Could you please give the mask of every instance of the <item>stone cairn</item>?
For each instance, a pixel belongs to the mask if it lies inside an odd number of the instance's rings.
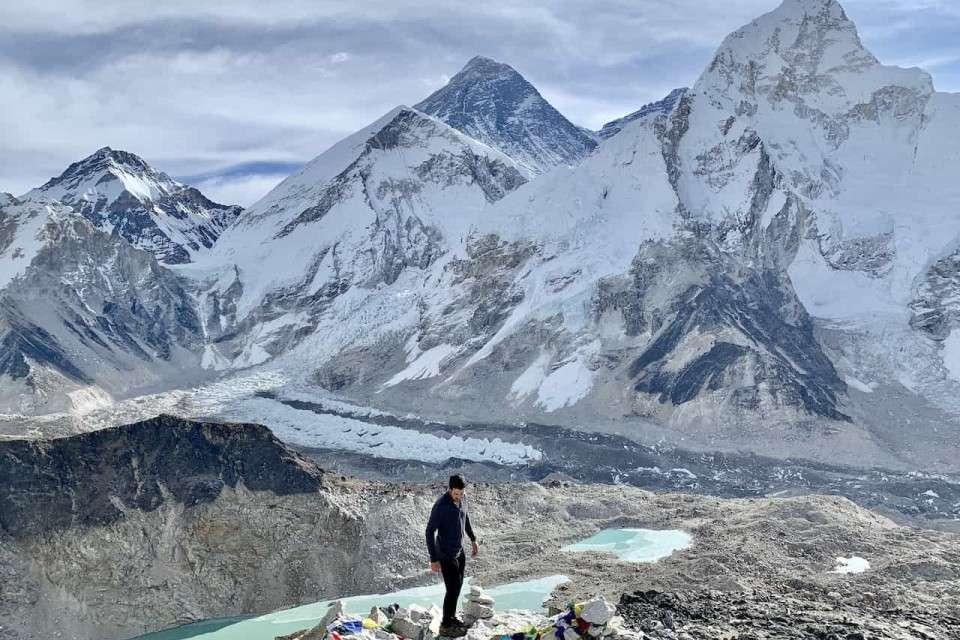
[[[565,611],[551,617],[532,612],[515,611],[494,613],[494,600],[478,585],[472,585],[463,600],[463,619],[470,627],[465,640],[643,640],[644,634],[625,629],[622,618],[616,615],[616,607],[600,596],[581,603],[571,603]],[[368,616],[354,617],[346,614],[342,601],[333,603],[318,624],[312,628],[276,638],[279,640],[439,640],[440,609],[435,606],[428,608],[412,605],[403,608],[395,604],[385,607],[374,607]]]
[[[473,625],[477,620],[484,620],[491,619],[494,614],[494,599],[484,592],[483,588],[477,584],[471,585],[467,594],[463,600],[463,621],[469,626]]]

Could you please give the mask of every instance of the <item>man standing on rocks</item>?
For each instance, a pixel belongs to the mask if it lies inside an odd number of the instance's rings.
[[[443,605],[443,616],[440,628],[440,635],[454,637],[464,636],[468,627],[455,617],[457,604],[465,576],[465,555],[463,549],[464,534],[470,538],[473,557],[477,556],[479,549],[464,502],[465,481],[462,475],[456,474],[449,477],[448,490],[434,503],[426,529],[426,541],[429,554],[431,572],[442,573],[446,590]]]

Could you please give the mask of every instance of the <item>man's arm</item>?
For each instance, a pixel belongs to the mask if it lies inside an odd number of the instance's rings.
[[[438,561],[436,547],[435,535],[438,528],[438,510],[437,505],[433,505],[426,529],[426,541],[430,562],[433,563]]]
[[[471,553],[472,557],[476,557],[479,552],[479,548],[476,537],[473,531],[470,520],[468,512],[465,516],[465,531],[470,539],[472,544],[471,545]]]
[[[465,530],[469,538],[472,542],[476,542],[476,537],[474,533],[472,528],[470,519],[469,514],[465,514]]]

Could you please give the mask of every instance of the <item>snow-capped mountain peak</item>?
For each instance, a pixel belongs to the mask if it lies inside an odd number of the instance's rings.
[[[500,76],[517,76],[519,75],[513,68],[506,64],[485,56],[477,55],[470,59],[459,73],[461,81],[483,81]]]
[[[539,174],[557,166],[572,166],[577,164],[596,147],[596,141],[584,131],[571,123],[541,96],[535,87],[509,65],[481,56],[475,56],[443,87],[416,105],[417,109],[436,117],[464,133],[510,156],[533,174]]]
[[[94,200],[105,198],[104,206],[108,206],[126,194],[142,203],[156,199],[171,192],[181,186],[165,174],[155,171],[140,157],[125,151],[104,147],[87,157],[70,165],[64,172],[28,194],[42,193],[49,198],[60,200],[68,204],[78,199]]]
[[[160,262],[172,264],[192,261],[197,253],[210,248],[222,232],[240,212],[240,207],[223,205],[210,201],[197,190],[174,180],[166,174],[156,170],[138,156],[126,151],[103,147],[88,157],[72,164],[61,174],[23,196],[27,200],[56,200],[70,206],[102,230],[119,235],[138,247],[152,252]]]
[[[883,65],[862,44],[855,25],[835,0],[786,0],[779,7],[730,34],[722,43],[709,66],[694,87],[694,94],[710,93],[733,100],[762,98],[764,103],[778,104],[779,110],[790,112],[826,131],[830,142],[837,143],[843,128],[830,120],[830,116],[843,115],[874,98],[875,91],[888,90],[898,95],[889,99],[906,99],[905,91],[920,97],[934,92],[929,74],[915,68],[908,69]],[[732,105],[742,111],[749,105]]]
[[[399,105],[368,125],[340,141],[306,164],[302,169],[288,177],[257,202],[247,208],[225,240],[226,247],[253,227],[259,235],[261,223],[269,225],[274,234],[282,232],[284,226],[293,223],[296,216],[302,217],[305,209],[317,205],[332,184],[338,180],[358,162],[394,150],[407,149],[428,156],[451,148],[466,149],[489,158],[513,173],[517,173],[517,164],[514,159],[480,141],[468,137],[442,121],[423,112],[405,105]],[[522,183],[524,179],[518,175],[509,181],[511,189]],[[393,168],[398,173],[409,171],[410,167],[403,165]],[[495,200],[504,194],[488,192],[488,199]],[[236,247],[230,246],[231,254]]]

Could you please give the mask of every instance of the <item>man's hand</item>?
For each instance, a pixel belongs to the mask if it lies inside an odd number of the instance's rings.
[[[430,568],[431,572],[435,573],[439,573],[441,571],[441,567],[440,562],[431,562],[430,564]]]
[[[476,541],[472,541],[472,557],[476,557],[478,555],[479,551],[479,547],[477,542]]]

